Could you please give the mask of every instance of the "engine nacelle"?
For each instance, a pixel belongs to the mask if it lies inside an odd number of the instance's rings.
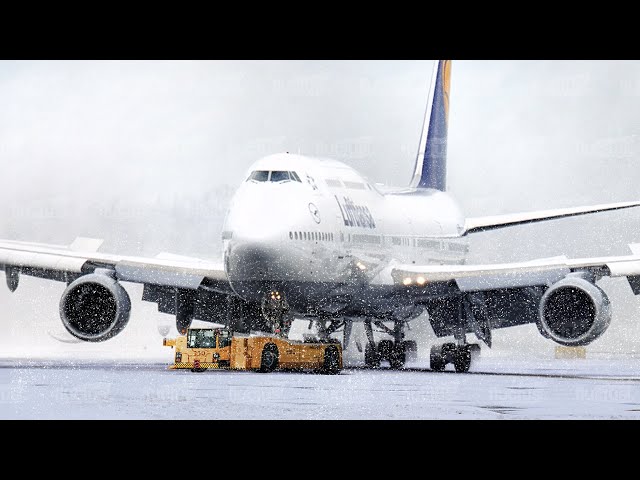
[[[604,291],[593,283],[578,275],[570,275],[549,288],[541,298],[539,309],[539,320],[538,327],[543,335],[562,345],[569,346],[582,346],[587,345],[601,336],[608,328],[611,318],[611,312],[610,301]]]
[[[88,274],[77,279],[69,285],[63,294],[60,303],[60,314],[64,327],[75,337],[85,341],[98,342],[107,340],[118,334],[126,325],[130,317],[131,304],[129,295],[119,282],[108,273],[102,273]]]

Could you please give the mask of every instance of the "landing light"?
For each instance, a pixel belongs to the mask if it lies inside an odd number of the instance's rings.
[[[420,277],[417,277],[416,282],[418,285],[423,286],[426,282],[426,278],[422,276],[418,276]]]
[[[367,266],[360,262],[357,262],[356,264],[359,269],[362,270],[366,270]]]
[[[402,283],[406,286],[410,285],[412,283],[412,279],[409,277],[407,277],[403,279]]]

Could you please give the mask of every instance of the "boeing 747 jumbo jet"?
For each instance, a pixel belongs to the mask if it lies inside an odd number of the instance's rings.
[[[383,189],[373,185],[352,168],[339,162],[284,153],[268,156],[252,164],[230,204],[222,234],[224,259],[221,264],[178,256],[150,258],[128,257],[97,252],[101,241],[79,238],[69,247],[10,241],[0,241],[0,268],[5,272],[8,289],[15,292],[22,274],[68,283],[58,308],[65,329],[80,340],[95,342],[111,339],[126,327],[130,314],[130,298],[122,283],[131,282],[144,284],[143,300],[157,303],[160,312],[175,315],[178,330],[184,331],[194,319],[226,324],[237,332],[266,331],[276,335],[287,335],[293,318],[314,321],[321,338],[341,330],[346,349],[354,321],[363,321],[367,338],[364,353],[366,366],[378,367],[382,360],[399,369],[416,350],[416,343],[404,340],[405,325],[425,312],[437,337],[453,337],[456,341],[431,347],[431,369],[442,370],[450,362],[458,372],[469,371],[472,355],[480,346],[466,341],[473,334],[490,347],[493,330],[534,322],[542,335],[564,346],[587,345],[604,334],[611,320],[610,300],[597,283],[603,276],[626,277],[635,295],[640,294],[640,249],[628,256],[578,259],[557,258],[511,264],[465,265],[466,237],[475,233],[517,225],[639,206],[640,201],[478,218],[465,218],[454,200],[446,192],[446,160],[451,61],[437,61],[435,66],[411,185],[401,190]],[[375,342],[374,327],[390,338]]]

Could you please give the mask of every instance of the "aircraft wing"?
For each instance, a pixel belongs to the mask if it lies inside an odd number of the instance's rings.
[[[392,285],[392,297],[397,302],[408,299],[415,305],[424,305],[429,314],[429,319],[435,334],[439,337],[453,335],[460,328],[465,328],[467,333],[473,333],[491,347],[491,330],[533,323],[540,329],[540,305],[544,294],[556,284],[579,288],[586,292],[606,310],[608,303],[606,296],[594,283],[603,277],[625,277],[635,295],[640,295],[640,246],[631,245],[633,255],[571,259],[559,257],[517,263],[473,265],[393,265],[382,271],[374,281],[381,287]],[[605,313],[601,318],[602,322],[593,327],[594,335],[585,341],[591,341],[603,331],[608,323]],[[460,325],[459,308],[463,309],[464,324]],[[567,312],[578,307],[569,306]],[[457,303],[455,299],[461,299],[463,303]]]
[[[151,285],[196,290],[205,280],[218,286],[222,290],[229,290],[227,277],[222,264],[199,259],[163,254],[155,258],[122,256],[97,252],[102,240],[78,238],[69,246],[53,245],[5,240],[0,240],[0,269],[5,270],[8,284],[19,273],[48,279],[69,282],[80,276],[91,272],[98,268],[108,268],[114,270],[117,280]]]
[[[511,214],[482,217],[470,218],[465,221],[465,227],[464,234],[476,233],[486,231],[498,229],[511,226],[522,225],[544,221],[588,214],[636,207],[640,206],[640,202],[622,202],[616,203],[548,210]]]
[[[479,291],[497,289],[504,289],[540,285],[549,285],[563,278],[569,273],[586,271],[594,274],[598,279],[605,276],[616,277],[627,277],[630,282],[635,282],[635,277],[640,278],[640,254],[633,255],[571,259],[564,257],[557,257],[516,263],[465,265],[395,265],[391,270],[390,281],[398,286],[419,288],[434,283],[454,282],[460,291]]]

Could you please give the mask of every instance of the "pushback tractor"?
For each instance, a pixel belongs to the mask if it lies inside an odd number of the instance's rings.
[[[209,369],[250,370],[266,373],[276,370],[313,370],[328,374],[338,374],[342,369],[342,346],[338,343],[313,343],[291,340],[275,336],[256,334],[247,335],[235,334],[227,328],[189,328],[185,336],[180,336],[174,339],[163,339],[163,345],[175,348],[174,362],[169,369],[189,369],[193,372],[202,372]]]

